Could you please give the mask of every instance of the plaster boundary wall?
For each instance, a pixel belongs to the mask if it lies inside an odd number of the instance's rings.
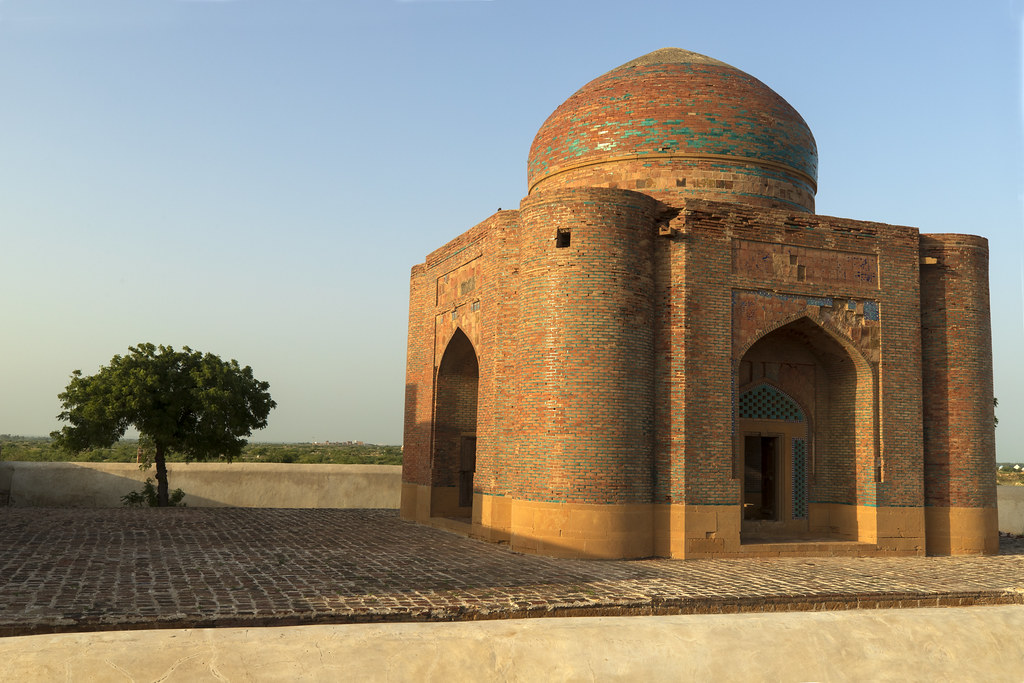
[[[336,508],[374,508],[399,509],[401,494],[401,466],[373,465],[347,465],[220,463],[169,463],[170,488],[182,488],[186,493],[185,503],[193,507]],[[141,470],[133,463],[86,463],[2,461],[0,465],[0,506],[27,507],[121,507],[120,497],[131,491],[138,491],[146,477],[155,477],[154,470]],[[1024,535],[1024,487],[998,486],[998,526],[1000,532]]]
[[[338,465],[266,463],[168,463],[170,489],[182,488],[186,495],[183,502],[191,507],[313,508],[376,508],[397,509],[400,503],[401,481],[401,466],[383,465]],[[0,461],[0,504],[15,507],[121,507],[121,497],[132,491],[139,491],[146,477],[155,478],[155,469],[142,470],[132,463],[34,462]]]
[[[170,678],[250,680],[298,680],[309,673],[314,643],[319,653],[316,672],[325,679],[384,680],[641,680],[653,682],[687,680],[742,681],[754,680],[833,681],[893,680],[962,680],[1019,681],[1024,646],[1016,635],[1024,626],[1024,608],[1016,604],[939,609],[890,609],[819,612],[553,618],[473,622],[367,624],[132,631],[23,636],[0,639],[0,652],[11,680],[111,679],[114,670],[137,681]],[[757,652],[758,656],[738,657],[737,652]]]

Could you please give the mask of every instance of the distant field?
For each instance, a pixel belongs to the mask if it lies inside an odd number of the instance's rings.
[[[319,444],[305,443],[250,443],[245,447],[241,456],[235,461],[250,462],[324,464],[367,464],[402,465],[402,446],[387,445],[340,443]],[[49,438],[40,438],[0,435],[0,461],[120,462],[136,462],[140,443],[136,440],[122,440],[109,449],[96,449],[73,455],[54,448]],[[185,461],[183,456],[173,453],[167,457],[170,462]]]
[[[997,476],[997,483],[1000,485],[1024,486],[1024,469],[1019,470],[1015,470],[1013,464],[1000,466]]]

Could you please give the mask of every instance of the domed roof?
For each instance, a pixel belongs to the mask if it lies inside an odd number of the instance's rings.
[[[576,186],[585,185],[629,188],[655,194],[693,196],[812,211],[817,177],[817,150],[811,131],[800,115],[779,95],[752,76],[718,60],[678,48],[664,48],[630,61],[586,84],[556,109],[540,128],[529,155],[528,178],[531,193],[540,186]]]

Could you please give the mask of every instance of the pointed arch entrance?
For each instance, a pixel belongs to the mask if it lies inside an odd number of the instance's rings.
[[[436,373],[431,462],[431,516],[471,518],[473,501],[473,478],[475,470],[477,409],[479,377],[479,364],[473,345],[461,329],[456,329],[443,354]]]
[[[741,394],[739,401],[739,417],[742,439],[741,481],[744,529],[749,532],[765,532],[776,531],[799,534],[808,531],[807,449],[809,432],[806,411],[787,394],[766,381],[762,381]]]
[[[856,506],[875,504],[877,460],[875,380],[871,365],[849,342],[808,317],[801,317],[762,336],[745,351],[737,369],[738,402],[735,464],[740,484],[742,509],[741,542],[755,542],[806,537],[854,540],[872,535],[858,528]]]

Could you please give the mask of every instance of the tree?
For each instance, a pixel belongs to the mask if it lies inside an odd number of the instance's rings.
[[[129,426],[135,426],[142,439],[152,444],[156,469],[158,505],[169,505],[166,456],[171,451],[184,455],[186,461],[223,457],[228,460],[238,456],[252,431],[266,426],[269,413],[276,405],[268,392],[269,384],[255,379],[250,366],[242,367],[234,360],[227,362],[212,354],[195,351],[186,346],[179,352],[168,346],[144,343],[130,348],[127,355],[115,355],[109,364],[90,376],[83,376],[80,370],[75,370],[65,391],[58,395],[63,409],[57,418],[70,424],[50,434],[58,447],[75,452],[93,448],[109,448],[121,438]]]

